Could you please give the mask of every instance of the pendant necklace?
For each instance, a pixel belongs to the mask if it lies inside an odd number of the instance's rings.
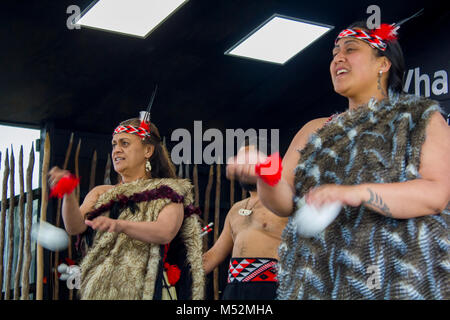
[[[245,208],[242,208],[238,210],[239,215],[244,216],[248,216],[252,214],[253,213],[253,209],[259,201],[259,199],[255,202],[251,208],[247,209],[248,203],[249,205],[250,197],[247,201]]]

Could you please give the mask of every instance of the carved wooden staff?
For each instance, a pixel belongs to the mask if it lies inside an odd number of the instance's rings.
[[[40,221],[42,222],[46,221],[46,217],[48,201],[48,189],[47,178],[49,166],[50,156],[50,139],[47,131],[45,139],[44,146],[43,164],[41,182],[42,183],[41,200]],[[36,262],[37,266],[36,287],[36,300],[43,300],[43,289],[44,267],[44,263],[43,248],[38,243],[37,248]]]
[[[20,278],[22,269],[23,259],[24,234],[24,204],[25,200],[24,189],[23,161],[23,145],[20,149],[19,160],[19,187],[20,191],[19,204],[19,227],[20,233],[18,254],[18,258],[14,280],[15,280],[14,289],[14,300],[19,300],[20,294]]]
[[[9,164],[9,159],[8,148],[6,154],[4,165],[3,179],[2,184],[2,196],[1,209],[0,232],[0,288],[3,289],[3,265],[4,249],[5,227],[6,213],[7,191],[7,184],[10,171]],[[0,299],[3,297],[0,293]]]
[[[91,162],[90,180],[89,185],[89,191],[93,188],[95,187],[95,178],[97,162],[97,152],[95,149],[93,155]]]
[[[54,252],[53,271],[53,299],[58,301],[59,297],[59,281],[57,268],[59,264],[59,251]],[[62,169],[66,171],[68,164],[73,144],[74,133],[72,132],[70,136],[69,143],[65,155],[65,157]],[[56,226],[60,228],[61,222],[61,215],[62,199],[58,199],[57,205],[56,216]]]
[[[204,216],[204,223],[205,225],[209,223],[209,213],[210,201],[210,197],[212,186],[214,173],[213,169],[213,165],[210,165],[209,175],[208,180],[207,186],[205,192]],[[206,236],[204,237],[203,238],[203,242],[204,250],[206,251],[208,247],[208,237]]]
[[[248,191],[241,187],[242,192],[241,195],[241,200],[247,198]]]
[[[111,183],[110,173],[111,171],[111,156],[108,152],[108,155],[107,160],[105,168],[104,183],[106,185],[110,185]]]
[[[76,149],[75,156],[75,174],[78,179],[79,179],[79,157],[81,145],[81,138],[80,138]],[[72,260],[72,236],[69,236],[68,249],[68,258]],[[78,184],[76,188],[76,194],[77,202],[79,205],[80,199],[80,184]],[[73,289],[69,289],[69,300],[73,300]]]
[[[193,174],[194,194],[194,201],[195,207],[199,207],[199,193],[198,176],[198,171],[197,164],[194,165]]]
[[[221,167],[220,163],[217,163],[216,168],[216,190],[215,201],[214,232],[214,243],[218,240],[219,230],[220,207],[220,203],[221,181]],[[217,266],[214,270],[214,281],[213,285],[214,289],[214,298],[215,300],[219,300],[219,269]]]
[[[234,201],[235,187],[235,180],[233,175],[232,178],[231,176],[229,180],[230,182],[230,208],[234,205]]]
[[[25,220],[25,227],[26,225],[24,244],[24,264],[22,272],[22,289],[21,300],[29,300],[29,283],[30,279],[29,272],[31,265],[32,256],[31,255],[31,235],[32,219],[33,205],[32,182],[32,178],[35,158],[34,157],[34,144],[32,144],[29,159],[26,176],[27,203],[26,213]]]
[[[190,179],[190,166],[189,164],[185,164],[185,174],[184,178],[186,179]]]
[[[81,138],[80,138],[76,149],[74,162],[75,168],[75,175],[78,179],[79,177],[79,156],[81,145]],[[76,197],[79,204],[80,196],[80,184],[78,184],[76,188]]]
[[[14,217],[15,201],[14,203],[15,191],[14,193],[15,185],[14,175],[15,167],[15,162],[13,149],[11,145],[10,170],[9,186],[10,192],[10,198],[8,214],[8,251],[7,264],[5,286],[5,300],[10,300],[11,282],[12,270],[14,247]]]
[[[183,166],[182,162],[179,166],[178,175],[179,178],[183,178]]]

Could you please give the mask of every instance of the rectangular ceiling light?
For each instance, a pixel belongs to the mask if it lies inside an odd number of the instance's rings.
[[[92,4],[81,14],[81,18],[74,24],[92,28],[110,31],[131,35],[143,38],[147,37],[151,32],[179,8],[189,0],[98,0]]]
[[[224,53],[226,54],[271,62],[279,64],[284,64],[299,52],[328,32],[335,27],[325,25],[276,14],[271,17],[231,48]]]

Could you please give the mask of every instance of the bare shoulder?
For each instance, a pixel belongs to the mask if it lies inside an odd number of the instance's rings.
[[[114,187],[113,185],[100,185],[95,187],[86,195],[86,196],[81,206],[80,207],[81,212],[84,214],[92,210],[96,202],[100,196],[101,195]]]
[[[312,120],[308,122],[300,129],[292,140],[290,145],[283,159],[283,166],[285,170],[283,168],[283,176],[287,183],[292,187],[294,178],[293,171],[294,168],[297,164],[300,158],[299,151],[303,149],[307,143],[311,134],[312,134],[322,127],[326,122],[329,118],[318,118]]]
[[[97,197],[106,192],[114,187],[113,185],[98,185],[100,186],[95,186],[88,194],[96,195]]]
[[[322,127],[323,127],[329,118],[323,117],[324,118],[320,118],[314,119],[308,122],[298,131],[291,144],[291,145],[295,145],[296,143],[302,146],[307,142],[310,135],[315,132]]]

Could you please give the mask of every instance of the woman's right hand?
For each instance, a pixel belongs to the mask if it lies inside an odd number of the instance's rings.
[[[70,172],[67,170],[60,169],[59,167],[55,166],[48,172],[48,180],[51,188],[52,188],[58,183],[61,178],[67,175],[70,175]]]

